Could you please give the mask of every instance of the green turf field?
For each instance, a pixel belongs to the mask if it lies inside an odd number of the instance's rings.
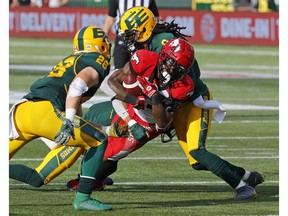
[[[119,162],[118,171],[111,176],[116,183],[112,186],[107,186],[104,191],[94,192],[93,196],[97,197],[102,201],[113,206],[114,210],[109,212],[99,212],[98,215],[123,215],[127,216],[144,215],[214,216],[219,215],[279,215],[279,119],[278,48],[263,47],[194,45],[196,56],[203,74],[203,79],[209,86],[215,97],[229,108],[225,120],[221,125],[213,121],[211,132],[207,144],[208,149],[236,165],[242,166],[250,170],[259,170],[265,177],[265,182],[256,188],[258,195],[255,200],[237,203],[233,201],[234,191],[220,179],[210,173],[195,171],[189,165],[180,147],[175,139],[169,143],[163,143],[156,139]],[[49,71],[41,70],[51,67],[59,60],[72,52],[72,41],[66,40],[48,40],[11,38],[9,54],[10,66],[9,80],[10,92],[27,92],[31,83]],[[35,188],[13,180],[9,180],[9,205],[10,215],[97,215],[92,212],[72,212],[71,205],[75,195],[66,189],[66,182],[77,175],[79,162],[76,162],[73,166],[46,186]],[[25,146],[9,163],[20,163],[35,167],[39,164],[48,151],[48,147],[37,140]],[[104,92],[98,92],[95,96],[103,96]]]

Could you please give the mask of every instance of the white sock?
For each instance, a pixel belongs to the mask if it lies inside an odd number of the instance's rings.
[[[249,177],[251,173],[250,171],[245,170],[245,174],[243,175],[242,180],[246,181]]]
[[[242,180],[241,180],[237,187],[234,189],[239,189],[241,187],[246,185],[246,183]]]

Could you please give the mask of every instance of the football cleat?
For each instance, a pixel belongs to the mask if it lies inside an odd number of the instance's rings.
[[[255,171],[252,171],[250,175],[246,181],[247,185],[248,185],[254,188],[259,184],[263,183],[264,182],[264,178],[263,177],[259,172]]]
[[[92,199],[90,199],[82,202],[78,202],[74,201],[72,205],[72,209],[76,211],[81,211],[85,210],[92,211],[103,211],[112,210],[112,206],[110,205],[104,204],[99,201],[99,200],[90,198]]]
[[[114,182],[112,178],[106,177],[104,181],[96,182],[94,183],[93,190],[96,191],[100,191],[104,189],[106,185],[113,185]],[[69,181],[68,181],[66,185],[68,190],[75,192],[78,190],[79,178],[80,180],[79,174],[78,177]]]
[[[113,185],[114,184],[114,180],[112,178],[106,177],[104,181],[105,185]]]
[[[250,200],[248,199],[256,198],[256,194],[257,196],[255,189],[253,187],[246,185],[245,185],[237,189],[236,190],[236,194],[234,198],[234,200],[239,201]]]

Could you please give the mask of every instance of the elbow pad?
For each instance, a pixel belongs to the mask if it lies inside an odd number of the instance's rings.
[[[85,81],[79,77],[76,77],[72,82],[69,87],[68,94],[67,92],[67,97],[75,97],[82,96],[82,94],[84,94],[88,89],[87,85]]]

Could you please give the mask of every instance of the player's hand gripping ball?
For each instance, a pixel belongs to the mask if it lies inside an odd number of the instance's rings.
[[[142,91],[139,85],[139,81],[137,79],[137,75],[131,74],[127,75],[126,75],[123,80],[123,84],[122,84],[124,89],[131,94],[137,97],[138,95],[139,97],[142,93]]]

